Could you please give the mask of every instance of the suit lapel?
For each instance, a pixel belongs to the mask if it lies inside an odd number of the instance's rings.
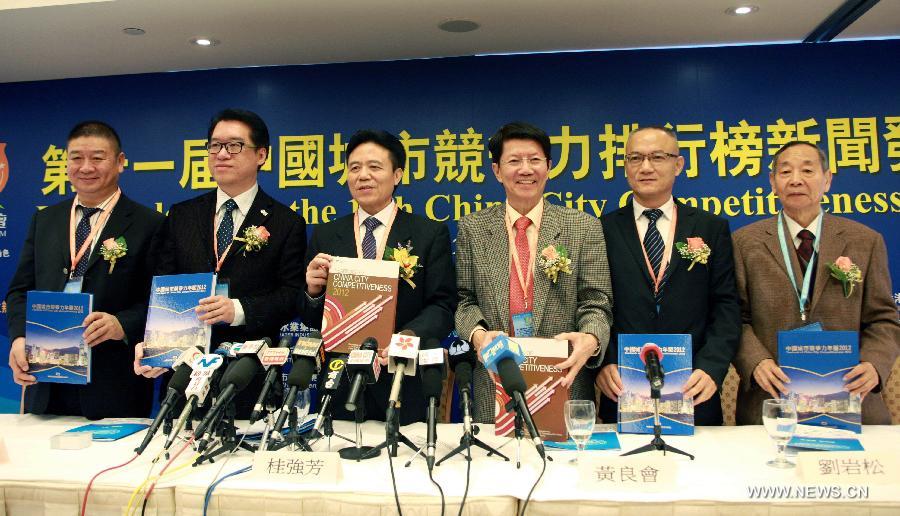
[[[214,269],[217,262],[213,243],[216,211],[216,189],[200,198],[200,202],[196,205],[198,210],[195,215],[199,225],[198,230],[200,245],[205,255],[208,264]]]
[[[387,238],[385,245],[393,248],[400,244],[405,245],[411,241],[411,231],[409,215],[402,209],[398,209],[397,213]],[[355,254],[355,237],[354,239],[354,256]],[[412,253],[415,254],[415,248]]]
[[[51,259],[55,259],[54,268],[58,263],[59,277],[59,282],[53,290],[58,291],[62,291],[70,273],[71,259],[69,246],[70,240],[70,226],[71,222],[70,218],[72,203],[74,203],[74,197],[65,207],[65,211],[60,213],[57,217],[50,221],[50,231],[56,233],[57,237],[54,239],[49,239],[47,243],[59,242],[60,245],[53,244],[49,247],[58,249],[58,251],[49,254]]]
[[[100,235],[89,259],[85,274],[92,268],[101,257],[101,248],[102,244],[106,239],[110,238],[114,239],[124,235],[133,222],[134,207],[131,200],[122,194],[100,234]]]
[[[779,222],[778,216],[772,218],[766,228],[766,237],[764,243],[772,255],[775,262],[779,265],[784,277],[789,279],[788,266],[793,266],[790,264],[785,264],[779,241],[777,225]],[[796,268],[795,275],[799,272],[799,268]],[[785,234],[787,238],[788,233],[785,228]],[[788,256],[793,256],[789,251]]]
[[[640,240],[635,221],[633,205],[630,199],[625,208],[618,211],[616,217],[613,219],[619,232],[620,241],[624,243],[641,272],[645,280],[644,284],[650,289],[652,295],[652,282],[647,269]]]
[[[686,239],[693,236],[697,220],[696,211],[692,208],[676,202],[677,216],[674,239],[672,243],[672,247],[670,257],[670,262],[664,274],[664,285],[672,275],[685,269],[690,262],[686,260],[682,259],[675,246],[676,242],[686,242]]]
[[[492,277],[493,281],[492,287],[495,294],[495,301],[499,310],[499,317],[502,327],[506,327],[509,323],[510,316],[509,311],[509,299],[510,265],[509,242],[505,218],[506,203],[502,203],[492,208],[493,212],[485,220],[484,230],[489,236],[483,240],[486,244],[486,248],[482,250],[483,255],[476,255],[475,260],[485,260],[492,264],[490,268],[496,272]]]
[[[823,213],[822,235],[819,236],[820,242],[818,255],[815,262],[815,285],[813,294],[810,305],[810,313],[812,313],[830,277],[830,272],[826,264],[830,263],[834,263],[837,258],[842,255],[846,246],[846,241],[842,236],[844,230],[835,226],[833,217],[828,216]]]
[[[560,221],[562,216],[556,213],[557,207],[548,202],[544,201],[544,205],[540,228],[537,241],[536,254],[533,272],[534,276],[533,292],[534,304],[533,309],[534,327],[537,336],[540,330],[542,317],[544,312],[551,283],[539,265],[541,250],[547,246],[557,243],[561,233]]]
[[[271,214],[271,206],[274,200],[266,194],[260,188],[257,193],[251,206],[247,214],[236,235],[242,237],[246,229],[252,226],[264,226]],[[226,262],[233,260],[235,255],[238,254],[243,247],[244,243],[239,241],[234,241],[229,250],[225,259]]]

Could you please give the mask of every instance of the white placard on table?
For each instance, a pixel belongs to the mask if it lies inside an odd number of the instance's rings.
[[[806,483],[817,484],[854,484],[861,485],[884,484],[896,484],[900,474],[900,455],[860,451],[858,452],[801,452],[797,458],[797,464],[801,479]]]
[[[337,484],[342,479],[341,458],[337,452],[266,451],[254,453],[252,472],[253,477],[276,481],[309,484]]]
[[[584,455],[578,459],[578,471],[579,485],[582,489],[613,488],[617,490],[652,491],[674,491],[676,486],[678,463],[674,458],[654,453],[623,457],[611,457]]]

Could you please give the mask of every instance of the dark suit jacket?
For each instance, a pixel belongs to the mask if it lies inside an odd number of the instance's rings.
[[[862,419],[864,424],[891,424],[891,417],[880,392],[888,380],[892,367],[900,352],[900,327],[896,305],[892,299],[886,247],[880,234],[855,221],[825,214],[824,218],[808,320],[821,322],[825,330],[859,331],[859,360],[871,362],[879,374],[879,385],[862,400]],[[738,424],[760,424],[762,401],[770,397],[753,379],[752,372],[762,359],[777,359],[777,332],[798,327],[806,323],[801,321],[794,288],[789,280],[777,234],[777,218],[773,217],[741,228],[734,235],[737,283],[742,303],[743,329],[740,348],[734,363],[742,383],[738,393],[736,420]],[[841,282],[831,277],[826,263],[832,263],[840,256],[847,256],[860,267],[864,278],[849,298],[844,298]],[[802,278],[796,252],[790,250],[789,254],[796,278]]]
[[[603,364],[618,364],[618,335],[636,333],[686,333],[692,335],[693,367],[708,373],[720,389],[739,344],[741,327],[739,302],[735,284],[732,244],[728,222],[722,218],[677,202],[677,219],[674,242],[685,242],[687,237],[701,237],[712,251],[707,265],[698,263],[688,272],[690,261],[681,258],[676,249],[672,250],[658,315],[651,280],[643,254],[634,216],[633,205],[630,200],[627,205],[602,217],[601,221],[607,238],[607,250],[615,298],[612,336]],[[721,425],[722,421],[720,398],[717,393],[708,401],[695,407],[695,425]],[[605,422],[616,421],[616,403],[602,395],[600,413]]]
[[[453,316],[456,306],[455,270],[452,264],[449,233],[445,224],[429,220],[421,216],[411,214],[399,209],[387,239],[387,245],[392,247],[410,242],[422,265],[413,278],[416,288],[411,288],[405,280],[400,279],[395,325],[396,333],[407,328],[420,337],[423,350],[429,340],[445,338],[453,328]],[[355,231],[352,214],[331,222],[315,227],[310,241],[306,259],[307,264],[320,252],[335,256],[356,257]],[[402,425],[424,420],[426,407],[420,380],[417,376],[405,378],[401,392],[400,420]],[[393,375],[387,373],[385,369],[377,383],[366,390],[366,412],[369,419],[384,419]],[[323,306],[321,302],[310,303],[305,293],[299,295],[301,315],[306,326],[321,328]],[[352,414],[344,410],[342,402],[335,406],[334,416],[341,419],[352,419]],[[341,401],[346,400],[346,392],[339,392],[335,398]],[[345,391],[349,382],[343,382],[342,387]],[[388,343],[379,343],[381,348]]]
[[[91,384],[77,388],[83,416],[92,419],[108,417],[148,417],[152,398],[152,382],[133,373],[134,343],[142,341],[151,279],[153,248],[163,220],[162,215],[133,201],[122,195],[112,212],[89,258],[89,264],[83,279],[82,292],[93,294],[93,311],[109,313],[117,317],[126,335],[126,342],[109,340],[92,347]],[[37,212],[32,219],[16,273],[11,281],[7,296],[9,333],[10,341],[25,334],[26,293],[30,290],[63,291],[68,278],[67,270],[70,266],[69,246],[69,218],[73,200],[67,200]],[[41,415],[46,410],[51,390],[60,386],[39,383],[25,389],[25,411]],[[126,256],[117,260],[113,272],[109,274],[109,264],[102,259],[99,248],[104,239],[125,237],[128,248]]]
[[[280,328],[295,317],[294,309],[297,296],[304,288],[303,256],[306,248],[305,221],[288,207],[273,199],[260,188],[238,233],[242,234],[250,225],[265,226],[271,235],[267,244],[257,251],[242,253],[239,241],[231,246],[217,278],[218,282],[228,281],[230,298],[239,300],[245,313],[246,323],[241,326],[218,324],[213,327],[211,347],[215,347],[222,342],[240,342],[268,337],[277,343]],[[216,190],[174,205],[170,210],[164,226],[164,237],[157,270],[159,275],[211,272],[215,271],[216,261],[213,246]],[[249,409],[259,392],[259,381],[250,384],[237,399],[238,417],[247,418]]]

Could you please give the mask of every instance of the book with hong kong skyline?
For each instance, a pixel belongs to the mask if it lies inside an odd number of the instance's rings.
[[[84,343],[83,334],[84,330],[83,321],[92,309],[93,295],[84,293],[29,291],[27,295],[26,320],[26,343],[25,348],[26,358],[29,364],[29,373],[40,382],[83,384],[91,383],[91,349]]]

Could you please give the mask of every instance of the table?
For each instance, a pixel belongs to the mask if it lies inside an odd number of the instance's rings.
[[[670,444],[696,455],[696,461],[681,460],[677,490],[659,493],[638,493],[612,490],[586,491],[578,486],[576,468],[567,462],[573,452],[551,451],[554,458],[528,506],[528,515],[633,514],[648,512],[670,514],[838,514],[842,516],[900,514],[900,479],[888,486],[871,486],[868,499],[855,501],[794,501],[749,499],[748,486],[798,483],[795,470],[774,470],[764,463],[775,452],[762,426],[700,428],[693,437],[665,437]],[[87,482],[95,472],[130,459],[142,433],[111,443],[96,442],[84,450],[66,451],[49,449],[50,436],[86,422],[82,418],[23,415],[0,415],[0,429],[11,461],[0,465],[0,516],[27,514],[77,514]],[[217,487],[209,508],[209,515],[312,514],[396,514],[387,454],[363,462],[343,461],[344,478],[336,485],[302,486],[264,482],[245,475],[230,478]],[[464,513],[474,515],[515,515],[540,470],[540,459],[527,440],[522,447],[522,469],[474,448],[470,487]],[[217,476],[251,464],[252,454],[242,450],[227,460],[187,469],[161,481],[154,490],[145,514],[200,515],[207,486]],[[143,455],[126,467],[101,476],[91,490],[88,514],[122,514],[135,487],[143,481],[163,440],[158,436]],[[428,477],[424,460],[417,458],[409,468],[403,466],[413,452],[402,448],[393,465],[404,514],[440,514],[440,500]],[[456,456],[435,469],[434,477],[446,493],[447,514],[457,513],[465,484],[466,461]],[[867,426],[859,438],[868,451],[900,453],[900,426]],[[438,425],[438,458],[457,445],[462,430],[460,425]],[[363,424],[364,444],[373,445],[384,439],[383,425],[374,421]],[[619,435],[623,451],[648,443],[647,435]],[[402,428],[404,434],[418,444],[425,441],[425,424],[417,424]],[[493,435],[493,427],[483,424],[479,437],[495,447],[510,441]],[[335,422],[336,432],[349,436],[355,435],[352,422]],[[503,446],[502,451],[514,458],[515,442]],[[324,452],[327,443],[320,441],[313,448]],[[622,452],[606,451],[590,453],[612,456]],[[332,449],[343,447],[343,442],[335,438]],[[175,464],[188,459],[186,452]]]

